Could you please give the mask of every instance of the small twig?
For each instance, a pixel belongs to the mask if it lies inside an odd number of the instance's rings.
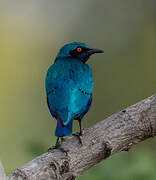
[[[0,162],[0,180],[7,180],[7,178],[3,167],[1,161]]]

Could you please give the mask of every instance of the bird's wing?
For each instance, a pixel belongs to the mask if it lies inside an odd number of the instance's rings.
[[[83,65],[75,74],[74,72],[72,77],[74,77],[73,80],[75,77],[75,87],[73,92],[72,93],[72,100],[69,106],[69,109],[73,110],[75,115],[75,117],[83,117],[83,116],[87,111],[88,113],[89,108],[91,104],[92,99],[93,83],[93,79],[92,72],[90,68],[86,63],[84,67]]]
[[[83,69],[79,70],[73,71],[73,68],[65,71],[63,71],[63,67],[61,71],[59,71],[53,64],[49,70],[47,74],[46,81],[46,86],[47,98],[48,106],[52,115],[57,118],[61,119],[63,124],[66,125],[68,124],[70,120],[81,115],[82,114],[86,111],[87,105],[89,101],[92,94],[93,86],[92,72],[91,71],[88,66],[86,66],[87,70],[82,68]]]

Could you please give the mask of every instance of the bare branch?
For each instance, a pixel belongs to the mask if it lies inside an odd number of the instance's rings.
[[[0,160],[0,180],[7,180],[7,177],[6,177],[4,169]]]
[[[125,151],[129,150],[132,146],[148,138],[152,137],[156,135],[156,94],[152,96],[115,114],[96,124],[90,128],[83,131],[82,142],[83,146],[80,145],[78,139],[75,137],[66,138],[62,145],[65,150],[68,151],[68,155],[62,154],[59,150],[55,150],[52,152],[46,153],[38,157],[22,167],[22,168],[16,170],[9,176],[9,180],[57,180],[55,179],[64,180],[73,180],[85,171],[104,159],[116,153],[121,151]]]

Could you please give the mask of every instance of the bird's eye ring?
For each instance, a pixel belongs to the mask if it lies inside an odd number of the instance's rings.
[[[81,47],[77,47],[76,50],[76,51],[80,53],[81,51],[82,53],[82,48]]]

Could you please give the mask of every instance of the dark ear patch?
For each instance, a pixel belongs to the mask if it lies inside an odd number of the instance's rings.
[[[73,57],[76,57],[77,56],[77,52],[75,50],[71,50],[70,53]]]

